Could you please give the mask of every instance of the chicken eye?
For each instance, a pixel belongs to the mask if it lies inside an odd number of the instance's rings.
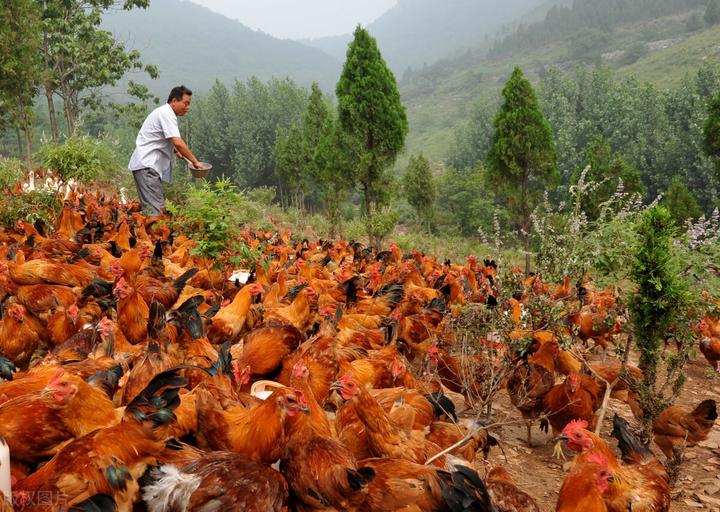
[[[582,436],[578,433],[576,433],[575,436],[575,438],[580,439],[581,437]]]

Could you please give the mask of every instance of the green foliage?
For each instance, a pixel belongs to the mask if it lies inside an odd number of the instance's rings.
[[[579,67],[571,75],[565,75],[552,68],[544,77],[539,88],[542,107],[552,127],[558,150],[559,167],[565,171],[563,182],[571,183],[575,180],[570,173],[583,169],[586,150],[598,134],[602,134],[613,152],[638,171],[650,199],[665,191],[674,175],[680,175],[697,198],[703,210],[709,213],[715,200],[719,183],[711,160],[703,155],[703,127],[707,118],[708,92],[714,93],[720,86],[717,63],[706,63],[695,74],[686,77],[681,86],[662,93],[647,83],[642,83],[634,79],[620,80],[608,67],[592,68]]]
[[[643,57],[648,54],[648,49],[647,44],[643,41],[637,41],[628,47],[625,51],[623,55],[622,62],[623,65],[628,65],[632,64],[636,62]]]
[[[703,148],[707,155],[715,158],[720,166],[720,92],[712,98],[708,108],[708,116],[705,122],[703,134],[704,135]]]
[[[488,155],[488,178],[508,199],[509,207],[520,227],[527,251],[529,250],[530,230],[530,214],[542,191],[556,182],[558,178],[557,161],[551,129],[539,106],[532,86],[517,66],[503,90],[504,102],[495,118],[491,149]],[[529,251],[525,270],[529,272]]]
[[[52,226],[59,215],[62,204],[55,192],[39,191],[14,195],[5,193],[0,198],[0,224],[4,226],[14,226],[18,221],[23,220],[32,223],[38,220],[44,221],[47,226]]]
[[[292,125],[287,132],[282,128],[278,129],[277,141],[275,146],[274,153],[276,173],[281,182],[286,185],[291,205],[298,209],[303,209],[303,195],[306,185],[305,175],[306,163],[303,153],[303,133],[300,127],[296,125]]]
[[[488,184],[485,176],[486,170],[479,163],[476,167],[459,170],[449,167],[438,179],[438,197],[444,208],[438,209],[436,218],[439,224],[443,225],[442,231],[467,236],[477,235],[482,227],[484,232],[494,225],[496,219],[500,224],[503,232],[508,232],[511,228],[511,224],[507,210],[495,204],[491,194],[488,194]],[[494,216],[499,212],[499,218]]]
[[[720,0],[708,0],[707,3],[705,12],[704,17],[705,22],[709,25],[714,25],[720,22]]]
[[[113,153],[105,141],[88,136],[74,136],[67,139],[63,144],[47,144],[37,152],[42,162],[43,166],[58,174],[64,180],[73,179],[83,182],[88,182],[97,178],[102,173],[117,169]]]
[[[378,240],[373,237],[374,230],[372,217],[387,201],[387,168],[393,164],[399,151],[403,148],[408,129],[407,119],[394,76],[383,60],[374,38],[358,25],[354,33],[354,39],[348,49],[346,61],[336,88],[339,124],[350,140],[349,147],[356,149],[357,172],[356,176],[364,197],[364,209],[372,245],[376,245]]]
[[[653,421],[668,404],[662,390],[655,387],[662,361],[664,343],[670,335],[671,325],[677,334],[683,326],[687,326],[688,320],[689,291],[687,281],[681,277],[678,261],[673,257],[673,240],[675,229],[671,213],[663,206],[656,206],[646,211],[638,228],[639,248],[634,260],[632,271],[633,280],[637,286],[637,292],[631,297],[629,309],[635,344],[640,353],[639,366],[643,373],[643,380],[640,389],[640,404],[645,414],[643,419],[646,435],[651,439]],[[679,371],[687,358],[688,347],[676,354],[674,361],[667,362],[669,369]],[[677,392],[675,384],[681,383],[682,373],[676,376],[669,373],[668,379],[677,378],[670,389]],[[692,342],[681,335],[678,339],[682,345],[691,346]]]
[[[263,207],[253,202],[227,179],[212,183],[204,182],[200,187],[191,189],[184,204],[169,203],[167,209],[176,218],[175,225],[197,243],[192,253],[210,260],[215,267],[222,268],[228,265],[252,267],[261,256],[259,252],[248,247],[241,234],[243,224],[260,219],[263,213]]]
[[[422,155],[411,157],[403,177],[403,189],[406,198],[409,203],[415,210],[420,223],[426,225],[429,232],[432,223],[437,193],[434,181],[428,160]]]
[[[695,198],[684,183],[681,177],[675,175],[668,189],[663,197],[662,203],[669,211],[676,226],[682,226],[689,219],[696,219],[700,217],[702,213]]]
[[[479,162],[485,162],[490,147],[493,130],[493,119],[498,107],[496,99],[481,98],[473,107],[469,122],[455,130],[455,138],[448,151],[447,160],[448,165],[456,169],[475,168]]]
[[[24,165],[22,161],[15,159],[0,157],[0,192],[5,191],[12,188],[23,176]]]
[[[571,178],[571,183],[576,186],[584,169],[588,169],[585,175],[585,180],[594,182],[593,188],[585,193],[582,200],[582,209],[590,220],[596,220],[600,215],[602,204],[609,200],[612,195],[622,186],[622,190],[629,193],[638,193],[644,197],[645,191],[637,170],[626,162],[620,156],[612,155],[610,146],[602,135],[598,135],[587,149],[583,168],[578,170]]]
[[[689,32],[694,32],[699,30],[704,27],[704,21],[702,16],[699,13],[695,12],[688,18],[686,25],[686,30]]]
[[[576,60],[588,63],[598,63],[604,50],[606,49],[610,41],[610,35],[601,30],[588,28],[580,31],[574,35],[569,40],[569,44],[568,57],[572,60]]]
[[[384,239],[393,231],[397,223],[399,216],[396,210],[389,207],[384,207],[383,209],[375,211],[373,215],[364,219],[366,232],[370,240],[375,240],[375,245],[379,247]]]

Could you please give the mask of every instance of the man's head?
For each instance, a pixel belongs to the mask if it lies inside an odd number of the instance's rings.
[[[168,103],[171,107],[177,116],[182,116],[186,114],[189,109],[190,103],[191,103],[192,91],[183,85],[175,87],[171,90],[168,99]]]

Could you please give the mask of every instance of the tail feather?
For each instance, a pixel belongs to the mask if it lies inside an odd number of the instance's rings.
[[[9,381],[13,379],[13,374],[17,369],[12,361],[0,355],[0,378],[4,379]]]
[[[151,421],[155,427],[173,422],[176,418],[172,411],[180,405],[179,389],[187,384],[186,379],[179,375],[180,368],[173,368],[155,376],[141,393],[127,405],[124,416],[140,422]]]
[[[83,298],[87,298],[91,296],[97,298],[111,296],[112,294],[113,284],[102,279],[95,277],[82,291]]]
[[[702,418],[702,419],[710,421],[715,421],[718,417],[716,401],[711,399],[709,399],[700,403],[695,409],[692,414],[693,416]]]
[[[454,403],[448,397],[441,393],[433,393],[426,395],[426,399],[432,404],[435,416],[438,418],[444,414],[451,418],[456,422],[458,421]]]
[[[347,480],[353,490],[357,491],[366,486],[375,478],[375,472],[374,468],[368,467],[364,467],[356,470],[347,469]]]
[[[199,270],[195,268],[190,269],[185,272],[175,280],[173,285],[175,289],[179,294],[183,289],[189,280],[197,274]]]
[[[442,493],[448,510],[452,512],[496,512],[486,487],[477,472],[467,466],[457,465],[455,467],[456,471],[452,473],[449,481],[444,481],[444,487]]]
[[[629,428],[629,423],[619,415],[615,414],[613,421],[613,429],[611,435],[618,440],[618,445],[622,454],[622,459],[626,462],[638,462],[638,458],[641,460],[653,457],[653,455],[650,451]]]
[[[384,286],[378,291],[377,295],[385,297],[389,302],[392,309],[402,300],[405,291],[403,286],[399,284],[391,283]]]
[[[98,371],[86,380],[89,384],[102,390],[112,399],[117,388],[118,383],[124,372],[120,365],[116,365],[105,371]]]

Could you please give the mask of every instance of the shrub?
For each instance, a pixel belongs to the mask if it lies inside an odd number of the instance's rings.
[[[106,141],[88,136],[74,136],[69,138],[63,143],[52,143],[44,146],[37,152],[44,167],[58,174],[62,179],[67,180],[71,178],[83,182],[89,182],[96,179],[102,174],[118,167],[112,150]]]
[[[25,220],[32,223],[39,219],[44,221],[47,226],[53,226],[62,206],[55,192],[35,191],[35,192],[16,195],[8,195],[0,196],[0,225],[7,226],[13,226],[20,220]]]
[[[12,188],[23,175],[24,165],[22,161],[17,159],[6,158],[0,157],[0,190],[4,190]]]
[[[252,201],[241,191],[228,180],[222,180],[211,184],[205,182],[199,187],[190,189],[185,203],[181,204],[169,203],[167,208],[176,218],[175,224],[197,243],[193,254],[211,260],[214,267],[222,268],[228,265],[248,267],[252,268],[262,253],[250,248],[242,236],[242,229],[245,224],[259,219],[263,213],[262,206]]]

